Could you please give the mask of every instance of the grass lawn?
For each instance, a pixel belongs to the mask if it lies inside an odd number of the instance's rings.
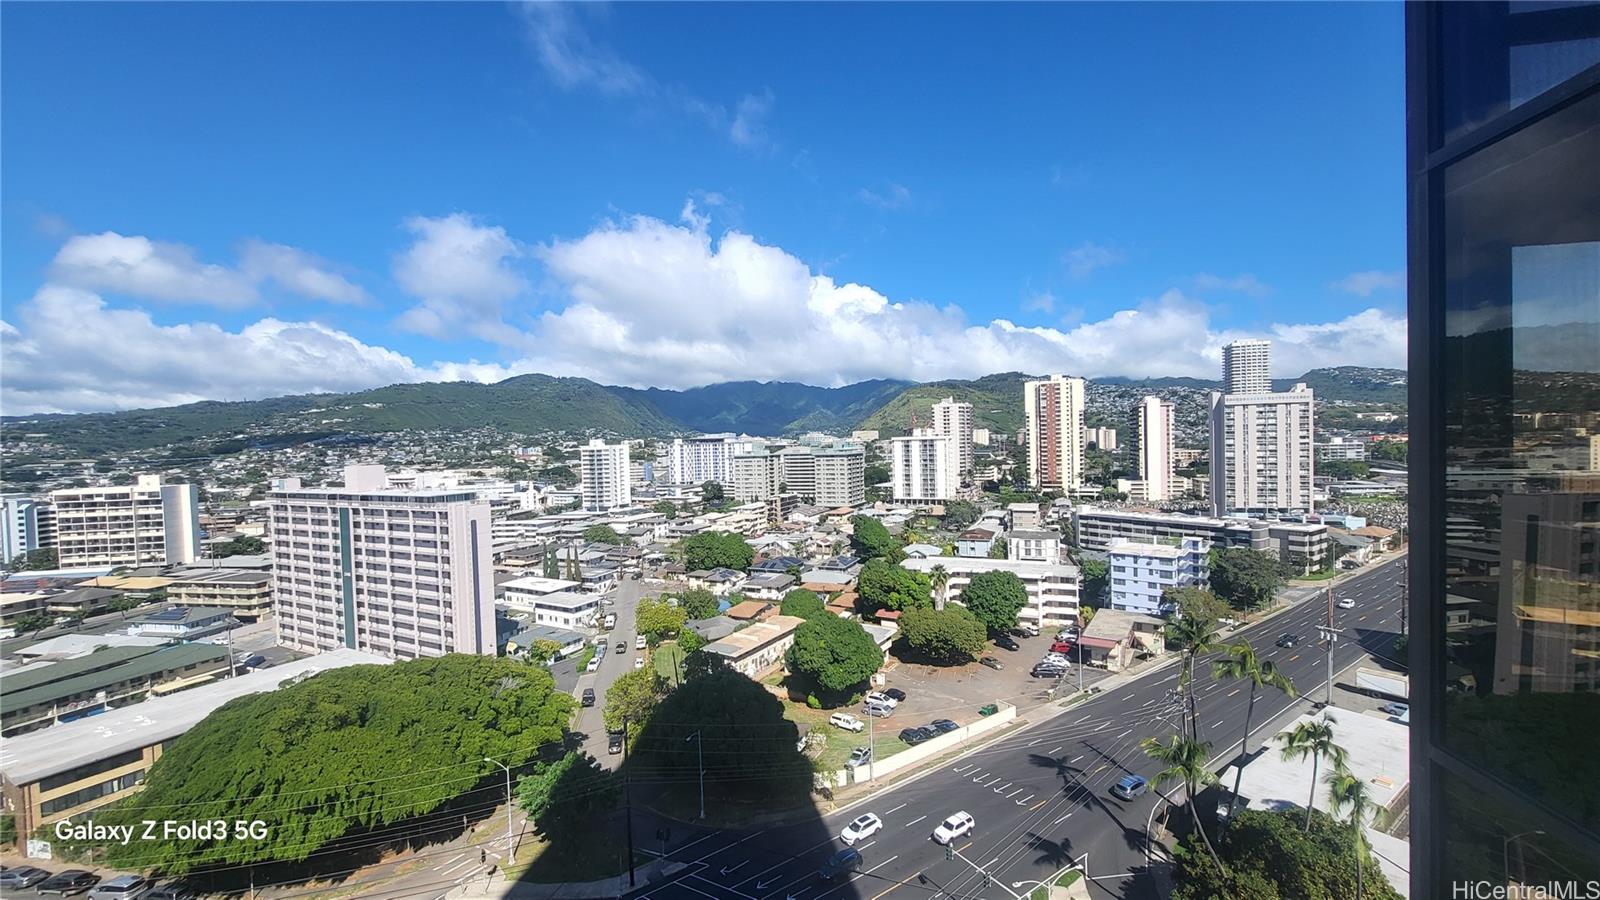
[[[1295,576],[1292,580],[1296,581],[1313,582],[1330,580],[1340,573],[1336,570],[1321,571],[1315,572],[1308,575],[1300,576]]]
[[[1053,885],[1063,887],[1069,886],[1077,881],[1083,875],[1080,870],[1074,869],[1065,873],[1056,879]],[[1048,900],[1048,886],[1041,885],[1033,890],[1030,894],[1030,900]]]
[[[681,683],[683,676],[682,669],[684,654],[676,642],[664,642],[651,653],[651,664],[660,677],[673,684]]]
[[[811,733],[824,734],[828,744],[817,760],[816,767],[824,771],[832,771],[844,768],[844,764],[855,747],[868,745],[868,732],[852,733],[828,724],[830,714],[842,710],[815,710],[801,704],[785,703],[785,717],[797,723],[810,726]],[[882,760],[909,747],[896,737],[902,726],[895,726],[885,720],[875,720],[872,724],[872,738],[875,759]],[[861,719],[867,722],[867,718],[853,709],[842,709]]]

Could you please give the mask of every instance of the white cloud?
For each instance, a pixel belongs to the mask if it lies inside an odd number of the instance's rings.
[[[1199,273],[1194,279],[1196,289],[1202,291],[1212,291],[1216,290],[1237,292],[1256,297],[1266,296],[1271,293],[1271,288],[1252,274],[1246,273],[1232,277],[1224,277],[1209,273]]]
[[[1050,313],[1054,312],[1057,298],[1050,291],[1041,291],[1032,294],[1023,300],[1022,307],[1025,311]]]
[[[394,259],[393,272],[397,285],[422,302],[403,313],[399,321],[403,328],[438,338],[457,338],[470,335],[505,342],[515,334],[502,318],[506,302],[528,290],[528,281],[512,263],[524,254],[521,247],[502,227],[484,225],[462,212],[436,218],[411,217],[404,226],[417,237],[412,246]]]
[[[1121,251],[1089,241],[1069,250],[1064,256],[1064,261],[1071,275],[1076,278],[1084,278],[1095,270],[1119,263],[1125,258]]]
[[[53,281],[89,290],[107,291],[157,300],[206,303],[222,307],[239,307],[257,300],[256,284],[249,278],[230,268],[198,261],[192,248],[177,244],[156,242],[141,236],[127,236],[108,231],[100,234],[72,236],[59,250],[50,268],[50,276]]]
[[[774,103],[774,95],[769,88],[760,95],[748,94],[741,98],[736,107],[734,117],[729,130],[730,139],[737,145],[752,148],[765,146],[770,143],[766,128],[766,122]]]
[[[309,253],[293,247],[256,240],[245,241],[240,251],[241,269],[246,276],[256,281],[272,280],[287,290],[304,297],[338,303],[361,303],[369,299],[363,289],[336,272],[330,264]]]
[[[1362,297],[1370,297],[1374,292],[1398,290],[1404,286],[1405,273],[1401,271],[1362,271],[1353,273],[1335,282],[1331,286],[1336,290]]]
[[[912,197],[910,190],[901,184],[891,183],[884,191],[876,191],[864,187],[859,190],[858,197],[867,204],[883,210],[901,210],[910,204]]]

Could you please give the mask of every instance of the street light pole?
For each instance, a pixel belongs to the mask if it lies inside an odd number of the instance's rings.
[[[623,774],[623,780],[625,804],[625,827],[629,867],[629,880],[630,888],[636,886],[634,841],[632,824],[630,779],[627,764],[628,731],[629,721],[627,716],[623,716],[622,723],[623,753],[621,767]]]
[[[699,819],[705,820],[704,791],[704,776],[705,772],[703,762],[703,740],[700,729],[696,731],[686,738],[686,742],[693,739],[697,747],[699,778],[699,798],[700,802]]]
[[[1522,838],[1532,834],[1543,835],[1547,832],[1540,829],[1533,829],[1507,837],[1503,843],[1503,862],[1508,882],[1511,877],[1509,869],[1509,848],[1513,842],[1518,842]],[[1524,875],[1523,852],[1519,842],[1519,874],[1518,879],[1519,885]]]
[[[511,771],[509,767],[495,759],[485,757],[484,761],[489,762],[502,768],[506,773],[507,837],[507,847],[506,854],[507,868],[510,863],[514,845],[513,830],[513,811],[511,781]]]

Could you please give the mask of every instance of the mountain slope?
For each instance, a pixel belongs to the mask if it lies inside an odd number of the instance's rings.
[[[872,380],[837,388],[824,388],[789,382],[731,382],[684,390],[610,388],[615,394],[641,397],[677,423],[682,429],[715,433],[725,431],[770,435],[809,430],[836,430],[847,427],[912,384],[904,381]]]
[[[947,397],[973,403],[974,426],[1002,433],[1014,434],[1023,427],[1022,385],[1025,381],[1034,377],[1023,373],[1012,372],[989,375],[975,380],[950,380],[917,385],[904,389],[856,423],[855,429],[877,430],[884,436],[909,434],[911,414],[915,412],[921,425],[926,426],[930,423],[930,405]]]

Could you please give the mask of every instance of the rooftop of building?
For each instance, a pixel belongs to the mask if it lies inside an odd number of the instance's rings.
[[[741,657],[791,633],[806,621],[799,617],[778,615],[751,625],[739,631],[706,645],[703,650],[730,658]]]
[[[753,600],[746,600],[728,607],[722,614],[733,619],[754,619],[773,609],[773,604],[765,601]]]
[[[1014,529],[1006,534],[1007,540],[1026,540],[1059,541],[1061,537],[1060,533],[1049,529]]]
[[[247,586],[268,584],[271,579],[270,573],[263,571],[228,569],[197,568],[176,571],[173,575],[168,587],[180,587],[204,585]]]
[[[218,607],[200,607],[172,606],[132,620],[131,624],[136,625],[187,626],[212,622],[231,614],[231,610]]]
[[[571,590],[579,586],[579,582],[567,580],[525,575],[516,577],[496,585],[510,590],[538,594],[547,594]]]
[[[179,693],[112,710],[102,714],[9,738],[0,747],[0,771],[14,785],[28,784],[123,752],[140,749],[182,735],[219,707],[237,697],[274,690],[288,680],[357,664],[389,664],[391,660],[357,650],[340,649],[186,690]]]
[[[1119,541],[1110,545],[1106,551],[1108,555],[1134,555],[1176,560],[1188,555],[1188,551],[1180,547],[1166,544],[1125,541]]]
[[[49,638],[12,651],[13,657],[25,659],[40,659],[53,658],[59,660],[81,657],[104,647],[157,647],[169,642],[169,638],[126,635],[122,633],[98,634],[71,633]],[[12,677],[8,673],[7,681]]]
[[[33,687],[20,689],[5,684],[4,703],[8,709],[19,709],[52,702],[79,694],[95,692],[124,681],[146,678],[164,672],[213,661],[226,661],[231,658],[225,646],[199,642],[171,645],[158,648],[131,647],[111,648],[40,670],[35,677],[47,679]],[[106,653],[122,653],[125,657],[121,663],[100,667],[96,658]],[[59,677],[62,668],[81,663],[82,674],[64,678]],[[21,675],[35,675],[34,670]]]
[[[539,606],[572,609],[578,609],[597,605],[599,601],[599,595],[569,590],[561,590],[548,593],[537,594],[532,601]]]
[[[995,559],[983,557],[933,557],[905,559],[901,564],[904,568],[919,572],[927,572],[937,565],[942,565],[948,572],[974,572],[1007,571],[1022,575],[1067,574],[1076,575],[1079,568],[1067,563],[1055,563],[1032,560]]]
[[[1093,645],[1092,641],[1113,642],[1123,640],[1137,625],[1147,628],[1160,628],[1165,626],[1165,620],[1156,617],[1128,611],[1106,608],[1095,611],[1087,626],[1083,629],[1082,636],[1084,642]]]
[[[587,637],[579,632],[545,624],[538,624],[521,628],[509,638],[509,642],[523,647],[531,646],[533,642],[540,640],[548,640],[556,642],[564,647],[576,642],[586,641]]]

